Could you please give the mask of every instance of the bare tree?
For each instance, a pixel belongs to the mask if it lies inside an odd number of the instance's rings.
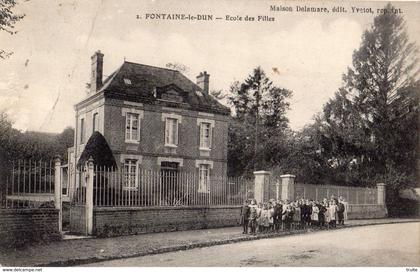
[[[22,19],[25,15],[23,14],[15,14],[13,10],[17,4],[16,0],[0,0],[0,31],[4,31],[12,35],[16,34],[17,32],[14,27],[16,23],[17,22]],[[8,52],[2,49],[0,49],[0,58],[4,59],[8,57],[14,53],[12,52]]]
[[[186,73],[189,71],[189,67],[181,63],[175,62],[171,63],[167,63],[166,65],[166,69],[167,68],[179,71],[179,72]]]

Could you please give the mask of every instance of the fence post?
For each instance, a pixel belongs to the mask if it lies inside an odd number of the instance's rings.
[[[259,203],[267,201],[268,201],[269,193],[269,186],[270,172],[268,171],[255,171],[254,174],[255,178],[254,197],[258,204]]]
[[[55,208],[59,210],[59,220],[58,224],[60,233],[62,230],[62,201],[61,197],[62,193],[61,184],[62,186],[61,175],[61,157],[57,156],[54,161],[54,204]]]
[[[93,229],[93,192],[94,172],[94,168],[93,159],[94,158],[90,157],[87,163],[88,163],[88,176],[86,184],[86,231],[87,235],[92,235]]]
[[[386,186],[385,183],[378,183],[377,186],[377,195],[378,193],[377,200],[377,204],[380,205],[385,205],[386,194],[385,189]]]
[[[296,176],[295,175],[285,174],[286,175],[281,175],[280,177],[282,181],[282,200],[289,200],[289,201],[294,199],[294,180]]]

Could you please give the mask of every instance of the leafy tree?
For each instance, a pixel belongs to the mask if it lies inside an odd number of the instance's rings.
[[[274,149],[269,147],[276,146],[279,142],[276,141],[288,126],[288,120],[285,115],[290,106],[287,100],[291,95],[291,91],[274,86],[273,82],[267,77],[261,67],[257,67],[253,71],[245,80],[243,83],[235,82],[230,87],[228,99],[235,111],[235,116],[229,128],[229,149],[228,156],[230,167],[236,174],[269,167],[275,160],[273,154]]]
[[[17,130],[12,127],[12,123],[9,119],[7,114],[4,112],[0,112],[0,153],[4,159],[11,157],[14,155],[14,150],[16,143],[16,138],[18,137],[19,133]]]
[[[6,113],[0,113],[0,158],[5,161],[10,161],[22,159],[42,160],[45,161],[52,160],[55,156],[60,155],[64,160],[67,156],[67,148],[73,146],[74,129],[69,127],[59,134],[51,133],[29,131],[23,133],[18,130],[13,128],[13,124],[9,119]]]
[[[16,23],[17,22],[22,19],[25,15],[18,15],[13,12],[13,8],[14,9],[16,4],[16,0],[0,0],[0,31],[4,31],[12,35],[17,33],[17,32],[14,27]],[[0,58],[4,59],[8,57],[13,53],[11,52],[7,52],[4,50],[0,49]]]
[[[375,17],[373,24],[363,35],[360,48],[353,53],[353,64],[343,77],[343,86],[324,107],[324,135],[327,140],[323,143],[324,155],[329,156],[332,163],[329,167],[340,170],[336,172],[343,174],[347,182],[363,185],[374,185],[376,181],[387,182],[389,188],[396,189],[411,185],[415,182],[416,146],[418,140],[419,86],[420,88],[417,46],[409,41],[405,28],[405,24],[402,15],[389,12]],[[386,9],[391,10],[393,5],[387,4]]]
[[[68,159],[67,156],[68,156],[67,149],[73,146],[74,146],[74,128],[70,127],[66,127],[61,133],[57,135],[57,139],[58,145],[60,148],[61,154],[60,152],[62,160],[66,160]]]

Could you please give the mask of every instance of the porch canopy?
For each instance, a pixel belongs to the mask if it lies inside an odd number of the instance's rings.
[[[78,162],[77,165],[78,168],[83,167],[91,156],[93,158],[95,166],[104,167],[112,167],[116,168],[117,166],[115,159],[111,150],[105,138],[100,132],[96,131],[91,136],[87,142]]]

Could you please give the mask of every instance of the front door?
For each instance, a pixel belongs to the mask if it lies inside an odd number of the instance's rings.
[[[161,190],[162,204],[167,205],[176,205],[179,201],[178,194],[179,192],[178,187],[179,163],[175,162],[161,162]]]

